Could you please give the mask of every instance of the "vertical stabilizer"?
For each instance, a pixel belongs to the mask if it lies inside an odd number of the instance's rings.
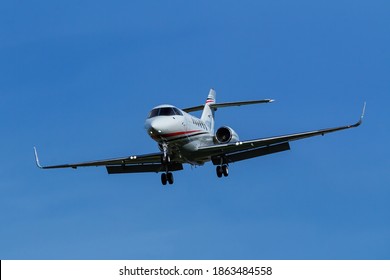
[[[216,93],[214,89],[210,89],[209,94],[206,101],[201,118],[201,119],[207,126],[212,133],[214,132],[214,119],[215,109],[209,107],[211,105],[216,103]]]

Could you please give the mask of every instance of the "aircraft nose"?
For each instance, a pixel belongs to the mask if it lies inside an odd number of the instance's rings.
[[[161,120],[157,119],[156,119],[152,121],[151,124],[151,128],[157,132],[160,133],[162,133],[162,124]]]
[[[146,126],[146,128],[150,136],[157,136],[163,133],[163,125],[161,121],[162,120],[155,119],[154,120],[150,120]]]

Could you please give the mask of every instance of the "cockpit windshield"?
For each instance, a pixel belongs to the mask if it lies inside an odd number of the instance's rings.
[[[152,118],[158,116],[171,116],[178,115],[182,116],[183,115],[181,111],[174,107],[162,107],[160,108],[156,108],[152,110],[149,114],[148,118]]]

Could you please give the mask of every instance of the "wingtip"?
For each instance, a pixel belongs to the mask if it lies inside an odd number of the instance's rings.
[[[35,146],[33,147],[34,149],[35,159],[37,167],[41,169],[43,168],[40,163],[39,160],[37,150]]]
[[[359,120],[356,124],[352,125],[352,127],[356,127],[361,125],[362,124],[365,113],[366,106],[366,102],[364,102],[364,103],[361,115]]]
[[[362,113],[360,119],[362,120],[364,118],[366,106],[366,101],[365,101],[363,106]]]

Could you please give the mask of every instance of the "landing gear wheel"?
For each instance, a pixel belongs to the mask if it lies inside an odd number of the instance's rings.
[[[216,172],[218,177],[221,178],[223,174],[223,171],[221,166],[217,166],[216,168]]]
[[[166,173],[162,173],[161,176],[161,181],[163,185],[166,185],[167,183],[167,174]]]
[[[173,184],[174,182],[173,173],[169,172],[168,174],[167,172],[167,180],[169,184]]]
[[[229,174],[229,170],[227,165],[223,165],[222,168],[222,172],[225,177],[227,177]]]

